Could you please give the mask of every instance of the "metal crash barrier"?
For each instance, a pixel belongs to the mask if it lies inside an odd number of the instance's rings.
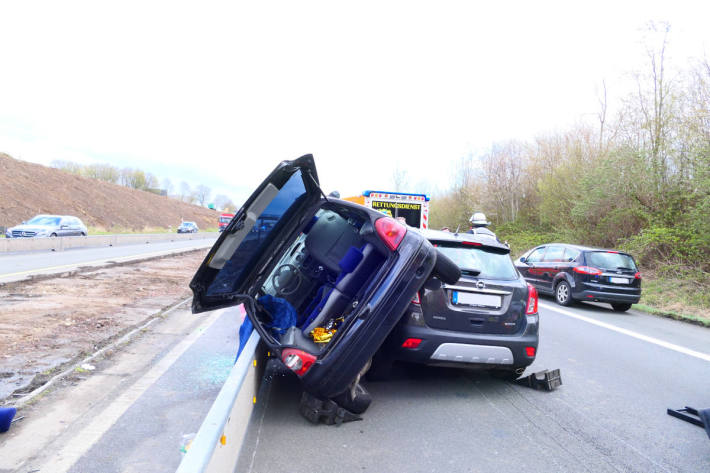
[[[251,414],[254,406],[262,372],[264,357],[259,343],[260,338],[256,331],[253,331],[195,437],[176,471],[178,473],[226,472],[234,471]]]

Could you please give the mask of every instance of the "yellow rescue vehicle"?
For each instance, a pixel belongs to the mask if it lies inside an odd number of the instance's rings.
[[[396,219],[404,219],[407,225],[417,228],[425,229],[429,228],[428,218],[430,197],[426,194],[403,193],[399,192],[381,191],[372,191],[366,190],[360,196],[346,197],[343,199],[380,211],[389,215]]]

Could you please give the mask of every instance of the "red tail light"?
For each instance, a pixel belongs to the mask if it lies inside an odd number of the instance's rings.
[[[464,245],[475,246],[482,246],[482,244],[477,242],[465,241],[460,242]]]
[[[393,251],[396,250],[406,234],[406,227],[393,219],[388,217],[384,217],[375,221],[375,225],[378,235],[384,242],[389,249]]]
[[[309,353],[296,349],[284,349],[281,354],[281,359],[286,366],[300,376],[304,375],[310,368],[316,360],[315,356]]]
[[[422,339],[416,338],[408,338],[403,342],[402,347],[405,348],[413,349],[418,347],[422,341]]]
[[[601,275],[603,271],[597,268],[586,266],[577,266],[579,267],[574,267],[573,270],[574,271],[581,274],[596,275]]]
[[[411,302],[413,304],[417,305],[421,305],[421,302],[420,297],[418,292],[417,292]]]
[[[529,357],[535,357],[536,351],[536,349],[537,348],[528,346],[529,347],[525,347],[526,355]]]
[[[636,272],[634,276],[635,279],[640,279],[638,280],[642,279],[641,273],[640,272]]]
[[[526,314],[530,315],[538,313],[538,293],[535,287],[528,283],[528,296],[526,310]]]

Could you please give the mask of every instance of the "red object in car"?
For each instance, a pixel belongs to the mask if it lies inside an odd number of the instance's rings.
[[[536,353],[536,349],[535,347],[527,346],[529,347],[525,347],[526,355],[529,357],[535,357]]]

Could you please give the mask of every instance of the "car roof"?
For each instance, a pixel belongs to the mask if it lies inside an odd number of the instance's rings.
[[[627,252],[619,250],[603,248],[593,247],[586,246],[582,245],[563,243],[545,243],[547,244],[542,244],[535,247],[535,248],[551,246],[562,246],[571,248],[576,249],[580,251],[612,251],[624,254],[628,254]]]
[[[485,246],[511,251],[508,245],[499,241],[498,239],[493,237],[479,234],[461,233],[457,233],[427,229],[420,229],[409,227],[413,229],[429,240],[445,241],[452,242],[461,242],[465,241],[478,243]]]

